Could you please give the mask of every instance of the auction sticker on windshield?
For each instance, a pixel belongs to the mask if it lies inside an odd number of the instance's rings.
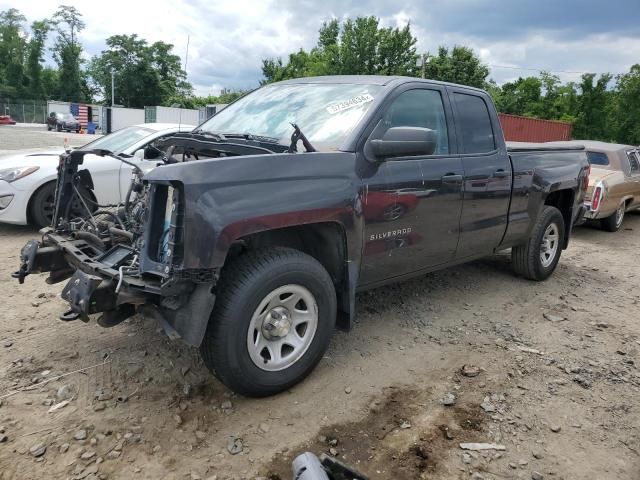
[[[365,93],[344,101],[336,103],[329,105],[326,109],[329,114],[336,114],[343,111],[360,105],[366,103],[371,102],[374,100],[373,96],[368,93]]]

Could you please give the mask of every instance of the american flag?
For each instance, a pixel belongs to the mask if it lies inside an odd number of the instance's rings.
[[[87,128],[88,118],[88,110],[87,105],[83,104],[77,104],[73,103],[70,107],[70,112],[79,122],[82,128],[85,129]]]

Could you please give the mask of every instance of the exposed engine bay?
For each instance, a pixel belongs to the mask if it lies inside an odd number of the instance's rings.
[[[116,325],[139,311],[169,324],[190,325],[179,319],[189,318],[193,311],[211,310],[215,297],[212,291],[219,273],[212,269],[184,269],[181,262],[184,206],[182,185],[173,181],[150,182],[145,179],[145,173],[132,158],[107,151],[75,150],[60,155],[52,226],[42,229],[42,239],[29,241],[22,250],[20,269],[13,275],[22,283],[28,274],[36,272],[50,272],[46,283],[55,283],[70,279],[62,292],[62,297],[70,303],[70,309],[59,317],[66,321],[80,319],[87,322],[90,314],[103,312],[97,323],[106,327]],[[292,136],[292,145],[282,145],[273,139],[243,134],[216,134],[205,132],[177,133],[155,143],[162,155],[158,166],[231,156],[295,152],[295,145],[301,139],[307,148],[308,143],[297,127]],[[80,168],[86,154],[115,157],[132,168],[132,179],[124,201],[116,205],[100,205],[86,193],[94,189],[90,171]],[[179,335],[195,345],[204,332],[180,331]],[[78,199],[83,211],[81,216],[77,211]]]

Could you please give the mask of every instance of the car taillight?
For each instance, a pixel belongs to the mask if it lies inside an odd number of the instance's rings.
[[[602,194],[602,187],[603,186],[599,185],[595,187],[592,198],[591,206],[591,210],[594,211],[598,210],[599,205],[600,205]]]

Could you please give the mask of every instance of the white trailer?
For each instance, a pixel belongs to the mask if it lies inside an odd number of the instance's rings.
[[[145,123],[151,123],[155,122],[162,123],[171,123],[193,125],[199,125],[199,110],[195,109],[186,109],[174,107],[153,106],[149,106],[145,108]]]

